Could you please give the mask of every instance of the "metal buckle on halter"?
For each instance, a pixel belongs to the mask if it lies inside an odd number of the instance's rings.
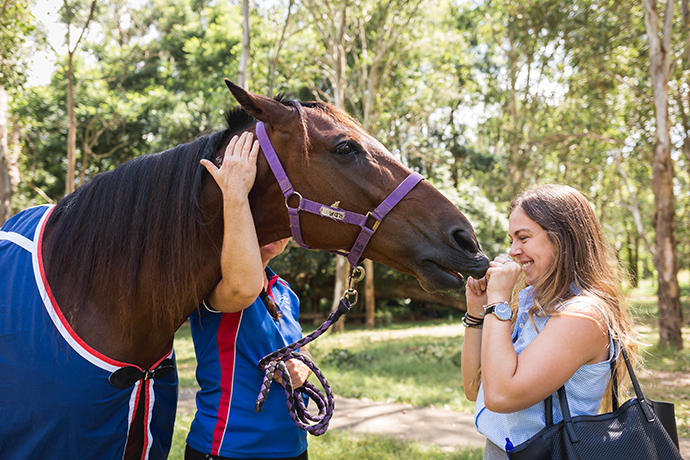
[[[366,220],[364,224],[365,227],[366,225],[366,224],[370,217],[374,219],[374,223],[372,227],[371,226],[372,233],[375,232],[381,223],[381,220],[379,220],[372,216],[372,211],[368,211],[366,215]]]
[[[293,209],[300,210],[300,203],[301,203],[303,199],[302,195],[298,192],[293,190],[291,195],[285,197],[285,203],[286,207],[288,210]],[[298,206],[294,208],[289,207],[288,200],[294,196],[296,195],[299,199]]]

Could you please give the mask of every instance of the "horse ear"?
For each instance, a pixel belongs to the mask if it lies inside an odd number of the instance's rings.
[[[291,110],[280,102],[268,97],[252,93],[237,85],[227,78],[224,81],[235,98],[242,108],[255,118],[266,123],[275,124],[280,124],[280,120],[293,114]]]

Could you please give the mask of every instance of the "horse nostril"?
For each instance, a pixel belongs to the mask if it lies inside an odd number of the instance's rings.
[[[462,249],[467,251],[471,253],[475,253],[479,251],[478,243],[476,241],[472,232],[470,232],[464,229],[458,229],[453,232],[453,237],[456,242],[460,247]]]

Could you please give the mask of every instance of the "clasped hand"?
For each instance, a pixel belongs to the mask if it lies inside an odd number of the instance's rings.
[[[522,270],[520,264],[514,261],[506,254],[501,254],[491,261],[485,276],[479,280],[469,276],[467,283],[466,295],[468,312],[470,315],[477,316],[484,315],[483,306],[492,303],[502,301],[510,301],[513,288]]]

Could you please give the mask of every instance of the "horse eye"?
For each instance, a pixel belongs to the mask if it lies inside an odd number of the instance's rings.
[[[353,145],[349,142],[344,142],[335,147],[337,148],[333,151],[338,155],[345,156],[352,154],[356,152],[356,150]]]

